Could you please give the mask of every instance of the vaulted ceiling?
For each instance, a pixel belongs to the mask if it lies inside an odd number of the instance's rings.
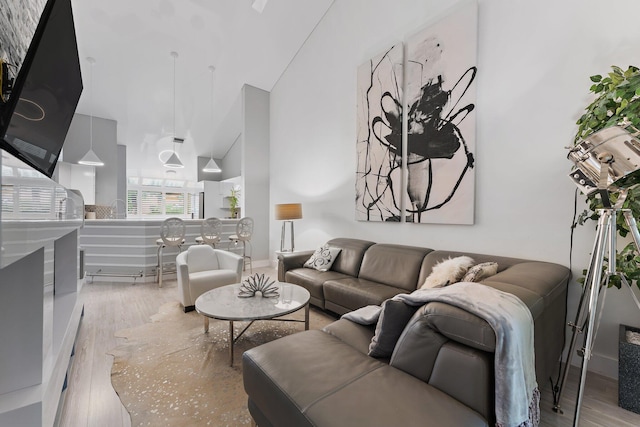
[[[223,157],[237,135],[236,131],[223,128],[223,124],[244,83],[270,91],[295,55],[334,0],[270,0],[261,14],[253,8],[253,0],[73,0],[74,15],[85,89],[77,109],[78,113],[115,120],[118,126],[118,144],[127,145],[128,173],[160,177],[165,172],[157,153],[171,148],[173,135],[174,61],[169,52],[175,51],[179,55],[175,62],[175,135],[186,140],[177,150],[186,167],[179,173],[188,179],[195,179],[195,156]],[[92,69],[86,57],[96,58]],[[212,76],[209,66],[216,67]]]

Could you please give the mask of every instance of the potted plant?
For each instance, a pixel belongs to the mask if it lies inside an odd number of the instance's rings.
[[[592,84],[590,91],[598,97],[586,107],[586,111],[577,122],[578,130],[574,139],[574,144],[578,143],[584,138],[595,132],[604,128],[617,125],[625,120],[640,130],[640,68],[633,66],[629,66],[626,71],[617,66],[612,66],[612,70],[607,76],[595,75],[590,77]],[[630,284],[634,283],[640,287],[640,257],[633,241],[616,253],[617,271],[623,275]],[[586,198],[588,208],[579,215],[577,222],[580,226],[588,220],[598,220],[597,210],[604,207],[600,198],[594,193]],[[628,195],[621,208],[630,210],[635,218],[640,217],[640,185],[628,187]],[[622,237],[626,237],[630,231],[623,217],[617,217],[616,222],[617,233]],[[619,276],[611,276],[609,286],[621,287],[622,282]],[[612,204],[616,201],[618,194],[611,194]]]
[[[240,191],[239,187],[232,187],[230,191],[229,201],[230,213],[232,218],[237,218],[237,213],[238,215],[237,208],[238,208]]]

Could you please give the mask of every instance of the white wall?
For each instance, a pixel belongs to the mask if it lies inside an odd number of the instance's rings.
[[[544,260],[568,265],[574,186],[566,176],[571,166],[564,147],[570,144],[576,129],[575,122],[591,99],[589,75],[608,72],[610,65],[640,65],[640,28],[637,24],[640,3],[632,0],[611,0],[606,10],[616,10],[615,19],[608,20],[599,0],[534,1],[479,0],[476,168],[476,218],[473,226],[355,222],[354,215],[356,151],[356,69],[360,64],[427,25],[457,2],[437,0],[336,0],[271,92],[271,203],[302,202],[304,218],[296,222],[296,240],[298,249],[312,249],[333,237],[345,236],[443,249],[454,249]],[[640,315],[623,291],[610,292],[590,369],[617,376],[617,323],[640,325]],[[593,240],[593,227],[581,227],[576,233],[573,271],[577,278],[587,263]],[[280,222],[271,220],[270,249],[274,252],[279,246]],[[569,314],[573,319],[579,286],[573,282],[570,293]]]
[[[222,179],[231,179],[240,176],[242,173],[241,164],[242,166],[242,135],[240,134],[235,140],[234,142],[223,158],[220,166],[222,170]]]
[[[96,167],[95,184],[95,204],[100,205],[109,205],[118,198],[127,200],[121,196],[126,194],[126,180],[119,183],[118,179],[126,174],[126,156],[123,161],[122,155],[126,155],[126,147],[119,148],[117,141],[117,122],[113,120],[93,117],[93,149],[97,156],[104,162],[104,166]],[[90,125],[91,117],[81,114],[74,114],[63,146],[64,162],[75,163],[83,157],[90,148]],[[124,181],[125,189],[121,188]]]
[[[241,167],[242,175],[241,204],[241,215],[252,217],[254,221],[254,230],[251,238],[252,260],[268,264],[270,248],[269,239],[270,234],[269,225],[270,212],[269,159],[270,148],[269,131],[269,117],[270,93],[263,90],[249,85],[244,85],[242,92],[244,100],[242,107],[243,126],[242,131],[242,148]]]

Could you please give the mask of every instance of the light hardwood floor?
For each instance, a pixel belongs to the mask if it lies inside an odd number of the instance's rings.
[[[176,281],[166,280],[160,290],[155,283],[107,283],[103,282],[85,285],[80,295],[84,303],[84,314],[77,337],[75,356],[69,377],[69,385],[59,419],[61,427],[127,427],[131,425],[128,414],[111,386],[110,374],[113,357],[106,353],[122,341],[114,336],[114,332],[150,322],[150,316],[157,313],[159,307],[166,302],[177,300],[177,285]],[[588,378],[580,425],[586,427],[640,427],[640,415],[622,409],[617,406],[617,383],[610,379],[591,373]],[[541,426],[563,427],[572,425],[573,411],[577,386],[577,372],[572,370],[563,401],[564,416],[551,411],[552,399],[549,384],[542,384],[542,398],[541,402],[542,418]],[[274,269],[254,269],[254,272],[264,272],[273,278],[277,275]]]

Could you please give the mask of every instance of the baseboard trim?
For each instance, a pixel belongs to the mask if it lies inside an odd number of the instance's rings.
[[[609,356],[593,353],[588,363],[587,370],[618,381],[618,360]],[[579,356],[575,355],[572,360],[572,365],[580,368],[582,364],[582,360]]]

